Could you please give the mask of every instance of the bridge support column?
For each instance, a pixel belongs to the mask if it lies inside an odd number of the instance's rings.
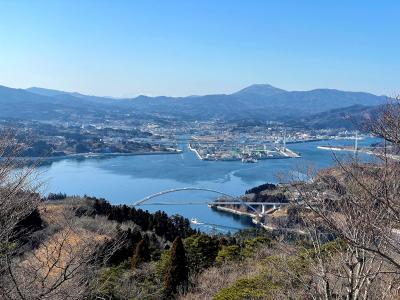
[[[264,215],[265,213],[265,205],[262,205],[262,207],[261,214]]]

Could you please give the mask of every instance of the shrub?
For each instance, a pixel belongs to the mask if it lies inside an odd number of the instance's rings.
[[[243,278],[236,281],[232,286],[225,288],[221,289],[213,298],[213,300],[231,300],[254,299],[274,299],[274,295],[279,291],[280,287],[276,284],[271,281],[267,280],[264,275],[259,275],[252,278]]]
[[[236,260],[240,258],[240,247],[236,245],[231,245],[227,246],[224,246],[220,249],[216,258],[216,262],[219,263],[221,263],[227,261]]]

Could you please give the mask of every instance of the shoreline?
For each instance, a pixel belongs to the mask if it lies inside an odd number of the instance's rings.
[[[216,210],[230,213],[241,216],[245,216],[249,217],[253,219],[258,215],[247,212],[244,212],[234,209],[221,206],[217,205],[210,205],[208,206],[212,209],[216,209]]]
[[[165,151],[149,152],[143,151],[145,152],[138,152],[126,153],[122,152],[106,153],[85,153],[71,154],[60,156],[38,157],[19,157],[19,159],[41,160],[46,161],[60,160],[64,159],[85,158],[101,158],[112,157],[125,156],[148,155],[153,155],[176,154],[180,154],[184,151],[181,150],[179,151]]]
[[[275,231],[284,230],[288,232],[291,232],[302,235],[308,234],[304,231],[296,228],[282,228],[265,224],[261,222],[258,220],[256,215],[251,213],[246,212],[242,212],[237,210],[225,207],[219,206],[214,206],[208,205],[212,209],[216,209],[216,210],[241,216],[246,216],[250,218],[252,223],[256,226],[259,226],[263,228],[268,231],[274,232]]]

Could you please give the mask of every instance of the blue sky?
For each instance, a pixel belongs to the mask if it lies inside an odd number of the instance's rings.
[[[267,83],[289,90],[306,90],[316,88],[333,88],[393,95],[400,91],[400,27],[399,23],[400,1],[345,0],[325,1],[210,0],[108,1],[88,1],[34,0],[30,1],[0,0],[0,85],[23,88],[37,86],[97,95],[130,96],[141,94],[154,95],[184,95],[218,93],[229,93],[254,83]]]

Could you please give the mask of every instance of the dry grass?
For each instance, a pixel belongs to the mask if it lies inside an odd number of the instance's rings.
[[[274,211],[271,215],[273,217],[279,218],[280,217],[287,217],[288,213],[287,215],[287,208],[280,208],[282,209],[278,209]]]
[[[236,262],[225,263],[220,266],[208,268],[194,279],[195,287],[191,289],[187,294],[179,297],[179,299],[192,300],[202,300],[211,299],[221,288],[226,287],[231,285],[240,278],[250,277],[257,274],[258,270],[250,261],[246,262]]]
[[[41,203],[39,208],[43,219],[47,223],[47,227],[43,230],[43,236],[38,247],[24,254],[19,261],[15,261],[13,274],[17,285],[24,288],[19,291],[30,299],[83,299],[88,287],[88,283],[92,280],[95,275],[97,260],[102,258],[97,256],[102,252],[97,252],[103,244],[115,237],[115,227],[103,226],[106,222],[87,217],[77,217],[75,213],[76,206],[62,202],[58,203]],[[96,223],[91,226],[87,226],[89,222]]]
[[[93,250],[88,247],[88,244],[103,243],[109,238],[108,236],[100,235],[78,228],[73,231],[67,228],[65,228],[49,237],[38,249],[34,250],[31,254],[26,256],[25,260],[20,263],[30,268],[39,271],[42,276],[46,276],[53,279],[57,278],[68,268],[75,268],[79,262],[81,257],[87,257]]]

